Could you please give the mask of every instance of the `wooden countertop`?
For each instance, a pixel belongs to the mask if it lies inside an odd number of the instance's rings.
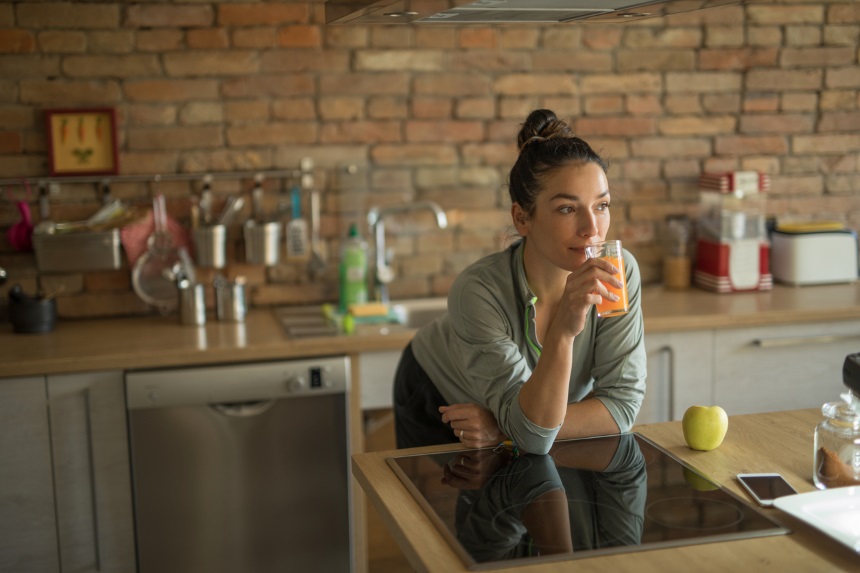
[[[577,560],[574,566],[568,561],[518,567],[510,570],[539,573],[559,573],[574,568],[579,573],[629,572],[634,573],[661,573],[699,571],[857,571],[858,556],[845,546],[777,509],[766,509],[772,516],[792,530],[791,534],[588,558]],[[736,494],[746,497],[734,479],[736,473],[775,471],[780,473],[801,493],[815,490],[811,477],[813,462],[813,431],[821,416],[818,409],[730,416],[729,430],[722,445],[709,453],[690,450],[684,442],[680,422],[671,422],[633,427],[639,432]],[[458,557],[385,461],[386,457],[408,453],[402,450],[353,455],[353,473],[395,537],[413,567],[418,571],[434,573],[450,573],[467,571]],[[407,450],[411,453],[462,449],[460,445]]]
[[[42,335],[14,335],[10,323],[0,325],[0,377],[121,369],[149,368],[346,354],[404,348],[414,331],[402,331],[390,334],[293,339],[287,337],[269,309],[250,311],[244,324],[222,323],[211,318],[203,328],[177,324],[176,316],[72,321],[59,321],[54,332]],[[646,332],[738,327],[821,321],[860,319],[860,281],[849,284],[795,288],[776,285],[772,291],[749,293],[715,294],[697,289],[666,291],[661,287],[645,286],[643,298]]]

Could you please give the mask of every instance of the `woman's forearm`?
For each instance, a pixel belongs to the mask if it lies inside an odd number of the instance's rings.
[[[518,397],[522,411],[532,423],[545,428],[556,428],[565,421],[567,414],[570,375],[572,364],[571,341],[558,340],[553,343],[544,345],[538,362],[530,377],[521,388]]]
[[[568,404],[566,408],[567,413],[562,426],[556,439],[566,439],[615,434],[619,433],[620,429],[607,408],[599,399],[591,397],[575,403]]]

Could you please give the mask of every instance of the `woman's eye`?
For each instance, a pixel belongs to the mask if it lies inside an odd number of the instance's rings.
[[[574,211],[573,207],[569,206],[563,206],[558,209],[558,211],[563,214],[568,214],[574,212]]]
[[[607,202],[603,202],[598,205],[597,208],[598,211],[605,211],[609,209],[611,205]]]

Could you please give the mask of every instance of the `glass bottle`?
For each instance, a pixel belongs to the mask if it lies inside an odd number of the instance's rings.
[[[814,437],[814,457],[813,480],[817,488],[823,489],[853,485],[860,485],[860,413],[856,412],[847,401],[836,401],[824,404],[821,411],[826,418],[816,426]]]

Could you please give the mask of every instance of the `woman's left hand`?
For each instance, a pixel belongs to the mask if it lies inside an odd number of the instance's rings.
[[[507,438],[500,430],[494,415],[488,410],[475,404],[466,403],[448,405],[438,408],[442,416],[442,421],[450,425],[455,436],[466,446],[472,448],[481,448],[495,446]]]

